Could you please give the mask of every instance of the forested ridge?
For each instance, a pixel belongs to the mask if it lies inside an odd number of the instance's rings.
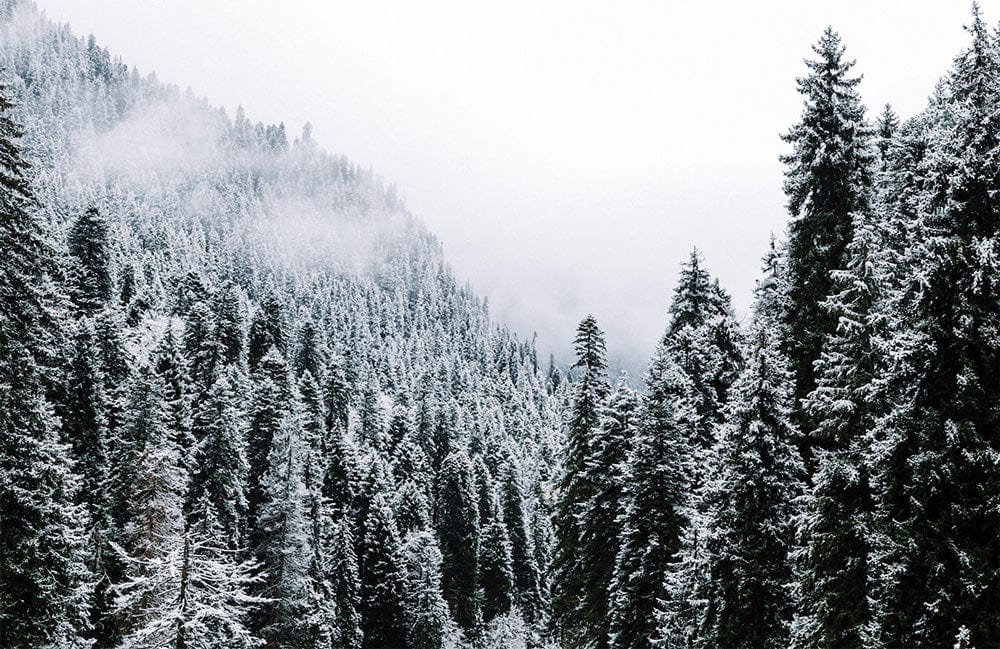
[[[660,649],[991,648],[1000,644],[1000,38],[974,7],[969,39],[919,115],[867,114],[846,48],[831,28],[817,42],[798,83],[803,115],[784,135],[789,229],[765,251],[752,312],[743,320],[697,250],[682,265],[665,332],[641,382],[608,376],[604,335],[592,315],[580,322],[569,371],[490,318],[486,303],[455,279],[436,240],[376,174],[321,149],[307,124],[297,136],[225,111],[123,64],[95,42],[50,21],[28,0],[0,0],[0,647],[414,649],[517,647]]]

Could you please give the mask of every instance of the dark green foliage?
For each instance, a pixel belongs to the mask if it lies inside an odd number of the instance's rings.
[[[479,575],[478,558],[480,543],[480,528],[472,463],[463,449],[452,452],[443,463],[439,499],[438,535],[442,554],[442,590],[456,623],[465,630],[474,629],[479,620],[477,593],[479,586]]]
[[[1000,265],[995,252],[1000,248],[1000,111],[1000,53],[995,39],[974,6],[971,46],[957,58],[948,82],[928,110],[930,126],[923,183],[923,205],[911,240],[896,260],[905,266],[889,275],[902,278],[913,272],[916,276],[898,289],[890,326],[886,387],[892,408],[873,434],[876,506],[873,560],[875,577],[874,641],[886,646],[933,647],[952,644],[962,625],[969,629],[969,646],[984,647],[1000,644],[1000,625],[994,612],[1000,608],[1000,463],[1000,408]]]
[[[407,629],[404,609],[405,587],[405,565],[400,542],[391,510],[381,494],[376,494],[371,503],[366,520],[361,556],[362,573],[360,595],[360,602],[363,637],[362,647],[366,649],[382,649],[390,647],[405,647]]]
[[[27,169],[18,147],[19,129],[11,119],[7,88],[0,85],[0,558],[0,646],[12,649],[27,649],[52,644],[76,644],[86,619],[87,577],[82,545],[86,513],[75,504],[79,484],[72,472],[71,450],[59,441],[59,424],[45,395],[45,367],[57,325],[53,315],[54,302],[49,279],[53,259],[41,226],[34,213],[35,200],[26,175]]]
[[[579,550],[584,532],[583,525],[597,522],[581,519],[583,506],[594,496],[595,488],[586,478],[586,469],[590,460],[601,410],[610,390],[606,375],[605,339],[593,316],[588,316],[579,324],[574,344],[577,360],[573,367],[580,372],[573,387],[563,462],[563,472],[560,480],[554,520],[556,541],[555,546],[552,607],[553,623],[563,644],[570,647],[582,646],[594,640],[595,630],[585,623],[586,612],[583,604],[587,596],[586,574],[581,565]]]
[[[784,187],[792,220],[789,226],[787,253],[788,292],[787,337],[783,344],[789,356],[796,379],[795,404],[815,388],[814,361],[819,358],[824,339],[835,331],[837,319],[819,306],[835,290],[829,272],[844,267],[846,247],[852,236],[851,214],[868,208],[873,163],[872,130],[865,121],[865,111],[857,92],[860,77],[849,76],[854,63],[843,58],[845,49],[837,33],[828,27],[813,49],[817,59],[805,61],[810,74],[798,79],[798,89],[806,102],[801,119],[783,138],[793,146],[793,153],[782,157],[786,167]],[[809,419],[798,412],[804,424]],[[814,426],[806,423],[806,432]]]
[[[68,249],[73,258],[74,265],[69,272],[72,278],[71,296],[77,308],[86,313],[92,313],[100,309],[111,300],[113,287],[111,278],[108,230],[106,221],[96,207],[90,207],[75,220],[68,234]]]
[[[285,354],[286,348],[286,342],[285,325],[282,305],[276,293],[272,292],[266,296],[252,319],[248,341],[248,364],[251,370],[256,370],[259,363],[269,352],[272,347],[277,349],[279,353]]]

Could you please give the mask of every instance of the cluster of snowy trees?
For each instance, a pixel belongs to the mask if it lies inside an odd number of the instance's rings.
[[[971,43],[937,86],[925,111],[901,122],[888,106],[872,125],[867,119],[843,44],[832,29],[824,32],[798,85],[805,103],[801,119],[785,136],[793,151],[784,158],[790,223],[786,242],[771,242],[748,327],[737,327],[727,294],[710,278],[696,252],[684,266],[670,308],[670,322],[649,368],[642,395],[607,380],[603,335],[592,317],[580,323],[576,343],[578,378],[572,386],[565,450],[554,511],[552,621],[561,646],[621,649],[828,649],[834,647],[932,649],[1000,647],[1000,34],[987,27],[976,6],[970,28]]]
[[[557,462],[559,425],[566,382],[554,366],[540,367],[533,345],[490,323],[485,305],[451,276],[436,242],[374,175],[318,149],[307,128],[291,143],[282,126],[253,125],[240,110],[235,118],[123,65],[94,43],[46,20],[29,1],[0,0],[0,560],[0,648],[108,647],[349,649],[540,646],[548,615],[548,567],[552,541],[549,483]]]

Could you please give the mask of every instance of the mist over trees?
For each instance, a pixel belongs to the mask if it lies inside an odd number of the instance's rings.
[[[491,322],[485,303],[454,278],[435,239],[375,174],[320,149],[307,124],[299,136],[226,112],[124,64],[94,42],[49,21],[28,0],[0,0],[0,647],[385,649],[548,647],[602,649],[996,647],[1000,636],[1000,36],[974,8],[969,39],[921,113],[904,119],[887,107],[870,119],[846,48],[832,28],[822,33],[799,81],[803,115],[785,134],[789,230],[764,253],[752,314],[743,323],[697,249],[682,264],[663,335],[643,378],[609,377],[605,337],[592,315],[579,323],[573,363],[541,362],[532,343]]]

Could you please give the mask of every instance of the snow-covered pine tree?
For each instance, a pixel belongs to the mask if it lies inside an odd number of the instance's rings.
[[[512,441],[507,440],[504,445],[504,463],[500,478],[500,505],[504,522],[511,542],[511,556],[517,607],[528,622],[535,622],[541,611],[541,588],[539,570],[535,554],[534,542],[525,506],[525,497],[516,453]]]
[[[455,624],[450,620],[448,606],[441,592],[441,554],[434,536],[428,531],[418,531],[408,534],[402,548],[405,564],[404,596],[405,600],[406,640],[408,649],[443,649],[449,628]]]
[[[75,306],[83,313],[93,313],[104,307],[112,298],[112,285],[107,222],[96,207],[88,207],[71,225],[67,242],[72,264],[67,273],[70,279],[69,294]]]
[[[666,595],[664,588],[668,568],[678,547],[684,523],[684,510],[688,486],[688,472],[684,466],[689,453],[688,435],[690,428],[683,423],[691,420],[691,390],[685,373],[674,361],[667,345],[661,341],[647,375],[647,393],[625,472],[625,509],[617,524],[621,530],[610,590],[609,627],[609,646],[613,649],[644,649],[651,646],[656,634],[658,604]]]
[[[509,613],[514,605],[514,577],[512,567],[512,555],[511,544],[503,519],[496,493],[492,492],[489,497],[491,504],[491,510],[483,522],[481,541],[479,545],[478,574],[481,591],[481,622],[487,624],[495,618]]]
[[[832,273],[838,291],[824,303],[824,307],[839,318],[836,332],[828,337],[816,366],[817,386],[803,405],[819,426],[813,433],[816,472],[800,503],[797,518],[797,546],[793,554],[797,575],[796,616],[792,631],[792,647],[816,649],[832,646],[860,646],[869,617],[868,604],[869,587],[868,568],[870,526],[873,504],[866,458],[870,432],[879,413],[874,384],[882,365],[878,343],[884,332],[882,292],[884,265],[878,248],[880,241],[879,223],[873,214],[859,212],[854,214],[853,237],[846,251],[848,261],[846,269]]]
[[[333,649],[361,649],[363,642],[363,635],[360,598],[361,590],[354,536],[352,535],[350,522],[344,517],[331,526],[331,539],[324,545],[328,550],[329,561],[327,574],[335,601],[337,632]]]
[[[759,298],[750,335],[747,364],[733,387],[732,401],[713,453],[708,482],[704,486],[704,509],[706,518],[705,559],[710,580],[705,598],[702,646],[738,649],[777,649],[787,647],[793,602],[789,586],[792,576],[789,554],[794,540],[794,500],[800,496],[805,471],[793,442],[795,429],[791,421],[793,380],[773,325],[779,315],[767,311],[770,301],[766,295]]]
[[[259,307],[252,320],[248,338],[248,365],[251,371],[256,370],[259,363],[270,351],[273,346],[284,357],[286,346],[286,328],[282,304],[276,292],[271,291],[267,294]]]
[[[628,385],[628,376],[623,373],[601,414],[601,423],[594,432],[591,453],[584,470],[585,480],[593,487],[593,495],[582,507],[582,518],[591,523],[582,530],[578,552],[580,567],[587,584],[583,606],[588,625],[594,630],[592,644],[595,648],[607,647],[610,629],[609,608],[610,589],[622,531],[620,525],[624,517],[627,463],[633,439],[637,432],[639,397]]]
[[[12,649],[84,647],[80,634],[86,624],[89,577],[84,562],[86,512],[76,501],[79,482],[73,470],[70,448],[59,440],[59,423],[45,394],[51,347],[59,325],[50,273],[54,270],[51,251],[36,212],[36,202],[19,148],[20,128],[12,121],[7,86],[0,86],[0,322],[0,557],[0,646]]]
[[[222,362],[227,365],[236,365],[242,362],[244,351],[244,324],[245,316],[240,291],[232,281],[225,281],[215,292],[211,299],[211,308],[215,318],[215,337],[220,349]]]
[[[184,504],[189,478],[181,465],[179,448],[168,427],[164,383],[150,367],[142,367],[139,372],[134,388],[137,408],[133,411],[136,425],[129,427],[142,434],[130,440],[135,446],[135,467],[128,475],[124,500],[125,516],[122,544],[126,567],[125,580],[115,587],[119,594],[116,603],[117,615],[124,631],[123,645],[127,647],[150,647],[177,644],[176,634],[182,633],[173,622],[170,611],[177,603],[185,531]]]
[[[307,495],[304,480],[304,467],[308,459],[308,449],[303,439],[302,422],[296,411],[283,416],[278,430],[273,437],[268,458],[268,468],[260,480],[264,497],[251,539],[254,554],[263,574],[258,593],[270,601],[260,609],[255,627],[269,648],[308,649],[311,638],[309,614],[314,597],[315,585],[309,573],[312,558],[311,533],[306,511]]]
[[[606,345],[604,335],[593,316],[589,314],[578,326],[574,343],[577,358],[573,368],[579,371],[574,385],[571,401],[554,515],[555,538],[552,585],[552,622],[558,637],[564,646],[572,648],[585,646],[596,640],[597,629],[590,625],[584,605],[588,598],[588,588],[602,588],[588,581],[579,554],[587,523],[603,527],[606,521],[584,520],[581,515],[586,504],[594,496],[594,487],[586,480],[586,469],[591,458],[593,440],[600,422],[600,412],[610,391],[606,373]],[[591,593],[591,599],[598,599],[603,595]]]
[[[205,499],[211,506],[216,523],[222,529],[224,546],[232,550],[246,548],[247,503],[245,489],[248,467],[244,450],[244,418],[236,400],[235,386],[240,378],[234,368],[229,368],[217,378],[195,412],[193,429],[198,440],[193,453],[193,467],[188,494],[188,508]]]
[[[479,621],[478,591],[480,586],[478,559],[480,543],[480,527],[472,463],[464,449],[460,448],[451,452],[442,465],[440,480],[438,534],[442,556],[442,584],[443,594],[449,605],[453,618],[463,630],[472,631]]]
[[[1000,52],[978,8],[974,7],[970,47],[956,59],[947,84],[929,110],[934,116],[919,226],[921,237],[912,239],[901,260],[913,279],[898,293],[890,327],[894,333],[888,353],[892,361],[886,377],[892,408],[873,435],[876,505],[873,568],[876,580],[872,644],[921,648],[949,645],[963,625],[968,628],[968,643],[980,647],[1000,645],[1000,625],[994,611],[1000,610],[1000,510],[996,506],[996,494],[1000,493],[1000,409],[1000,254],[1000,110]]]
[[[276,347],[272,347],[263,358],[258,361],[256,369],[251,376],[252,390],[250,402],[250,419],[247,434],[247,460],[249,468],[247,487],[248,528],[252,536],[256,526],[260,510],[267,496],[263,477],[270,467],[270,456],[274,441],[282,427],[284,420],[290,416],[291,389],[288,369],[284,359]]]
[[[691,410],[695,418],[690,424],[693,437],[690,441],[694,450],[705,451],[714,443],[714,429],[722,421],[722,412],[728,398],[728,392],[742,365],[741,350],[741,335],[732,309],[730,297],[705,269],[699,252],[695,249],[682,267],[669,309],[670,320],[662,342],[688,378],[692,392]]]
[[[382,493],[375,493],[368,508],[362,544],[361,560],[362,572],[360,595],[360,604],[363,636],[361,645],[365,649],[383,649],[389,647],[405,647],[407,635],[405,601],[405,563],[400,541],[391,509]]]
[[[817,59],[805,60],[810,74],[797,80],[799,92],[805,100],[801,119],[782,138],[793,146],[793,152],[780,158],[786,166],[784,187],[791,216],[787,249],[788,311],[785,316],[785,338],[783,346],[791,362],[796,382],[794,407],[804,435],[814,427],[798,405],[815,387],[814,361],[819,359],[824,339],[835,332],[837,320],[820,306],[835,291],[829,271],[844,268],[846,247],[851,239],[851,214],[867,209],[873,169],[872,129],[865,121],[865,111],[857,91],[860,78],[850,76],[854,62],[844,59],[845,48],[838,34],[828,27],[813,49]],[[808,450],[808,441],[803,437],[802,448]]]

